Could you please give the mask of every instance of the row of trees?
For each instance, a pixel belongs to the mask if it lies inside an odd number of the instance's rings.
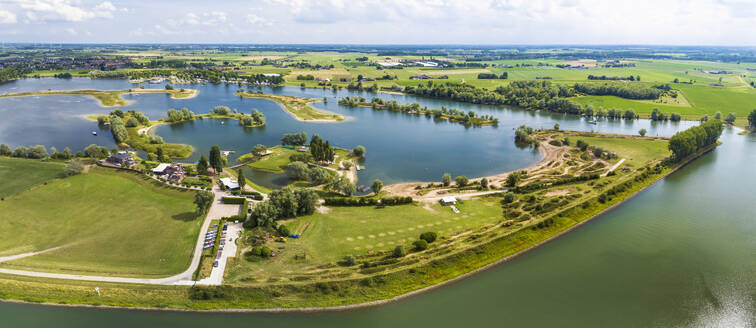
[[[0,83],[6,82],[18,79],[23,77],[24,76],[23,72],[13,67],[8,67],[6,68],[0,69]]]
[[[254,108],[249,116],[242,114],[239,118],[239,124],[245,126],[255,126],[264,125],[266,121],[265,116],[261,112]]]
[[[299,146],[303,145],[307,142],[308,138],[306,133],[304,132],[297,132],[299,133],[294,133],[286,134],[285,133],[280,142],[284,145]]]
[[[42,159],[46,158],[50,156],[45,147],[41,145],[32,146],[28,148],[22,147],[17,147],[12,152],[8,145],[4,144],[0,144],[0,156],[8,156],[22,158]],[[68,154],[70,154],[70,149],[66,148]],[[72,155],[69,157],[68,158],[72,157]]]
[[[364,97],[345,97],[338,101],[339,105],[352,107],[361,106],[369,106],[374,109],[383,109],[395,112],[400,112],[408,114],[418,114],[439,119],[449,119],[450,121],[459,122],[468,125],[498,124],[498,119],[491,115],[479,115],[473,110],[466,111],[444,106],[432,109],[426,106],[422,107],[416,102],[409,104],[400,104],[395,100],[384,101],[382,98],[374,97],[368,104]]]
[[[587,78],[589,80],[603,80],[624,81],[640,81],[640,76],[633,76],[631,75],[626,77],[620,76],[592,75],[588,75]]]
[[[695,126],[683,131],[677,133],[670,138],[668,149],[673,152],[675,159],[681,159],[696,152],[701,149],[716,143],[723,130],[723,125],[721,121],[714,119],[705,122],[698,126]]]
[[[500,75],[498,75],[494,73],[479,73],[477,76],[478,79],[507,79],[508,77],[508,73],[506,72],[504,72]]]
[[[610,95],[628,99],[657,99],[665,93],[665,90],[658,88],[651,87],[641,84],[617,83],[576,83],[573,87],[575,91],[586,94],[593,95]]]
[[[179,110],[173,109],[169,109],[167,112],[168,117],[166,120],[169,122],[179,122],[183,121],[192,120],[193,119],[195,114],[187,108],[185,107]]]
[[[325,144],[322,139],[319,135],[313,135],[310,142],[310,152],[313,158],[317,162],[333,162],[335,156],[335,152],[329,141],[325,140]]]

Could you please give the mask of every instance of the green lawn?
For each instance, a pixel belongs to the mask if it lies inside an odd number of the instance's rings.
[[[615,137],[608,136],[604,137],[569,136],[570,140],[573,145],[580,139],[592,146],[598,146],[610,152],[617,152],[618,159],[625,158],[626,164],[638,167],[653,160],[658,160],[669,156],[671,153],[668,149],[668,140],[663,140],[646,138],[646,139],[637,138]]]
[[[502,221],[501,208],[497,199],[482,198],[467,201],[459,205],[460,214],[453,213],[449,207],[443,207],[436,203],[430,204],[426,207],[422,204],[391,206],[380,209],[373,207],[330,207],[327,213],[321,213],[280,222],[289,227],[291,232],[301,234],[300,239],[289,239],[286,244],[270,241],[268,245],[279,253],[275,258],[262,262],[236,261],[229,268],[228,280],[233,281],[241,281],[253,277],[258,280],[283,274],[308,272],[312,266],[335,262],[347,255],[367,255],[371,252],[388,251],[399,245],[404,245],[407,249],[411,248],[411,243],[419,238],[420,233],[427,231],[435,231],[441,236],[449,236],[470,229],[475,229]],[[297,260],[296,256],[306,254],[307,261]]]
[[[60,162],[52,161],[44,161],[4,157],[0,157],[0,193],[0,197],[6,197],[13,194],[18,193],[40,184],[45,183],[58,177],[61,175],[64,164]]]
[[[181,272],[188,266],[201,221],[194,215],[193,192],[171,189],[133,173],[94,167],[87,173],[51,182],[44,186],[7,197],[0,204],[0,255],[10,255],[64,246],[58,250],[2,264],[11,267],[31,270],[125,276],[165,276]]]
[[[263,157],[259,160],[245,164],[248,166],[257,169],[266,171],[279,173],[284,171],[286,166],[290,163],[289,157],[294,154],[300,153],[293,149],[284,148],[281,146],[275,146],[268,149],[273,153]],[[238,159],[242,162],[245,158],[249,158],[251,154],[246,154]]]

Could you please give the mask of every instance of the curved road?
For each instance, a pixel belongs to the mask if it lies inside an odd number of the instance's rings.
[[[205,236],[212,220],[227,216],[238,214],[239,209],[239,205],[227,205],[222,203],[223,192],[215,184],[213,190],[214,196],[214,200],[202,225],[202,227],[198,236],[191,264],[184,272],[176,275],[163,278],[132,278],[82,275],[40,272],[0,268],[0,273],[34,277],[94,281],[124,283],[168,285],[192,285],[195,283],[192,279],[194,273],[199,265],[202,254]],[[45,250],[0,258],[0,262],[32,256],[45,252],[56,250],[58,247]]]

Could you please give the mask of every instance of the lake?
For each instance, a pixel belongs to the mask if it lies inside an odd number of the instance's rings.
[[[0,303],[0,316],[5,327],[98,327],[107,322],[108,327],[212,327],[332,327],[336,326],[395,327],[520,326],[601,327],[746,327],[755,325],[756,267],[756,202],[752,193],[756,180],[756,134],[740,136],[728,128],[722,136],[723,145],[592,222],[517,259],[460,282],[389,305],[346,312],[303,314],[223,314],[152,312],[53,307],[20,304]],[[206,112],[218,103],[247,112],[256,107],[269,118],[266,128],[243,129],[233,121],[206,120],[156,129],[167,141],[189,143],[205,153],[214,143],[238,152],[248,151],[255,144],[275,145],[282,133],[300,131],[318,134],[340,146],[351,148],[361,143],[368,149],[367,168],[359,177],[364,182],[378,177],[386,181],[437,180],[445,170],[455,175],[481,176],[526,166],[540,158],[532,150],[515,148],[512,129],[521,124],[547,128],[558,122],[562,128],[634,134],[642,127],[649,130],[649,135],[669,135],[688,126],[691,122],[654,124],[648,121],[604,121],[594,126],[576,117],[464,104],[451,106],[499,116],[500,126],[475,128],[364,108],[349,109],[338,106],[335,99],[316,106],[353,117],[349,122],[330,124],[305,123],[294,120],[273,102],[233,97],[236,87],[205,85],[196,99],[174,100],[162,95],[139,95],[137,101],[126,109],[140,109],[155,119],[164,115],[165,107],[188,107],[198,113]],[[32,145],[38,143],[63,148],[56,138],[47,139],[36,129],[54,127],[56,122],[41,122],[32,129],[14,129],[23,136],[4,132],[32,117],[52,115],[56,108],[74,116],[91,110],[106,114],[92,99],[61,96],[27,100],[37,105],[24,105],[24,110],[8,109],[9,100],[0,98],[0,143]],[[69,82],[78,85],[69,89],[93,88],[103,83],[102,89],[124,89],[130,86],[124,81],[39,79],[0,85],[0,93],[10,92],[9,85],[33,90],[60,89]],[[332,96],[333,92],[289,87],[269,91],[293,95]],[[84,136],[72,136],[70,142],[91,143],[89,132],[97,125],[83,120]],[[379,93],[379,97],[396,97],[434,107],[449,103]],[[338,96],[355,94],[341,90]],[[65,122],[74,128],[76,119]]]

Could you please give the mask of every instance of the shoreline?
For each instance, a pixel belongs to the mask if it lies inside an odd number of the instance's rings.
[[[678,171],[702,156],[711,152],[717,148],[720,142],[691,156],[666,173],[628,197],[602,210],[588,218],[548,238],[537,244],[510,255],[491,262],[468,272],[451,278],[447,280],[386,299],[344,305],[321,307],[277,308],[254,308],[250,309],[238,308],[200,310],[193,309],[146,307],[126,307],[105,305],[72,304],[45,302],[33,302],[10,299],[1,299],[0,302],[49,306],[92,308],[118,310],[129,310],[175,312],[180,313],[185,312],[208,313],[298,313],[336,312],[361,309],[385,305],[423,294],[445,286],[451,285],[515,259],[549,243],[610,212],[632,199],[672,174]]]
[[[241,92],[236,94],[244,98],[248,98],[263,99],[275,102],[282,107],[283,111],[287,113],[297,121],[311,123],[338,123],[350,121],[354,118],[352,117],[343,115],[315,108],[312,104],[317,102],[321,102],[324,100],[312,98],[303,98],[307,100],[306,105],[317,112],[329,115],[334,115],[339,117],[342,119],[312,119],[308,120],[300,118],[293,112],[288,109],[286,105],[274,97],[276,95],[267,93],[259,94],[248,92]],[[286,97],[293,97],[295,96],[288,96],[282,95]],[[302,97],[294,97],[297,98],[302,98]]]

